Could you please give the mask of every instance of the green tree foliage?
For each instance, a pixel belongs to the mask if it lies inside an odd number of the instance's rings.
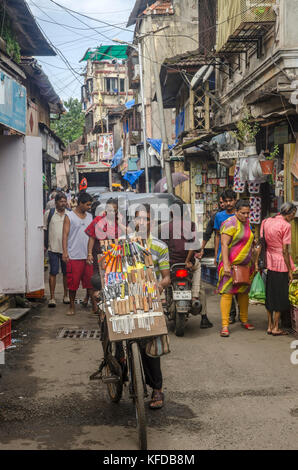
[[[64,115],[61,116],[60,120],[53,120],[51,123],[51,127],[53,130],[64,143],[66,145],[81,137],[83,133],[83,129],[85,121],[85,117],[83,113],[80,101],[76,99],[71,98],[67,101],[63,103],[67,111]]]

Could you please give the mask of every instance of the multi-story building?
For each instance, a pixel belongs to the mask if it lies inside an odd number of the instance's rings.
[[[128,87],[127,70],[126,59],[127,61],[127,46],[119,45],[115,46],[101,46],[93,50],[89,48],[81,61],[86,61],[85,81],[82,91],[82,107],[85,114],[85,133],[84,137],[85,147],[85,154],[84,161],[93,163],[93,168],[86,168],[85,175],[88,181],[92,186],[97,185],[102,185],[99,178],[91,174],[95,168],[98,173],[107,170],[107,165],[121,146],[122,136],[122,127],[120,121],[124,105],[127,101],[131,100],[133,93]],[[109,180],[110,187],[112,183],[112,174],[110,171]]]
[[[44,285],[44,266],[43,199],[43,172],[47,173],[46,167],[49,161],[58,162],[62,154],[63,144],[50,129],[50,114],[54,113],[58,115],[63,112],[63,106],[48,79],[32,56],[52,56],[56,54],[39,29],[32,14],[24,0],[13,0],[9,2],[0,1],[0,17],[1,23],[0,46],[0,211],[5,224],[0,224],[0,294],[25,293],[41,289]]]
[[[258,153],[262,150],[269,152],[278,146],[279,154],[276,159],[275,170],[272,181],[277,184],[264,185],[263,214],[276,213],[284,200],[298,201],[297,143],[298,123],[297,107],[298,61],[298,37],[296,31],[298,16],[297,2],[290,0],[217,0],[218,20],[216,56],[220,66],[218,67],[216,89],[220,106],[215,115],[215,125],[218,130],[225,130],[235,128],[235,124],[242,118],[244,108],[248,109],[254,121],[259,123],[260,131],[256,140]],[[298,218],[293,224],[293,252],[298,262]]]

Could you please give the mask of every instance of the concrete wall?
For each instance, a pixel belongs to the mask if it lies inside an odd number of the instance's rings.
[[[280,11],[281,19],[283,23],[283,26],[281,30],[281,46],[287,48],[293,48],[298,47],[298,36],[297,32],[298,16],[298,2],[294,0],[280,0]]]
[[[174,15],[160,15],[152,16],[152,25],[154,30],[167,26],[167,29],[156,33],[155,37],[157,54],[158,70],[166,58],[170,58],[188,51],[192,51],[198,49],[198,0],[173,0],[174,11]],[[144,89],[147,118],[147,132],[149,137],[157,138],[161,138],[160,126],[159,124],[160,120],[158,110],[157,103],[152,101],[156,91],[153,68],[151,40],[149,36],[142,40],[144,73]],[[165,110],[168,139],[171,144],[173,141],[173,124],[172,120],[173,116],[171,110]],[[147,16],[142,22],[140,29],[140,35],[147,34],[150,30],[150,20]]]
[[[273,96],[269,99],[270,90],[275,89],[280,78],[285,80],[285,76],[282,73],[283,68],[291,77],[297,75],[298,71],[298,36],[297,32],[298,12],[298,2],[291,0],[280,0],[280,3],[276,11],[277,15],[277,19],[276,23],[263,39],[263,49],[262,54],[258,59],[256,51],[248,55],[248,66],[246,63],[245,54],[240,54],[240,66],[238,66],[239,62],[239,56],[235,55],[226,56],[226,64],[229,59],[233,71],[231,79],[228,75],[229,69],[227,65],[223,72],[217,72],[217,87],[219,98],[224,109],[216,114],[215,124],[218,126],[228,124],[236,121],[241,118],[241,111],[243,107],[243,103],[249,100],[250,95],[264,92],[265,89],[268,94],[268,101],[252,107],[252,113],[255,117],[278,110],[281,104],[280,99]]]
[[[27,100],[28,104],[27,115],[27,124],[26,135],[31,136],[39,136],[39,128],[38,126],[39,122],[43,123],[50,127],[50,113],[48,104],[46,100],[41,97],[39,89],[28,79],[25,84],[27,91]]]

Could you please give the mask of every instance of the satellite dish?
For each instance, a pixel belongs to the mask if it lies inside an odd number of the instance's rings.
[[[208,68],[208,65],[204,65],[206,66],[201,67],[198,71],[193,78],[191,82],[191,88],[194,89],[200,80],[201,80]]]
[[[202,79],[204,84],[210,77],[214,70],[214,67],[212,66],[206,65],[202,67],[201,67],[197,73],[196,73],[191,82],[191,88],[194,89]]]
[[[203,79],[203,83],[204,83],[209,79],[212,74],[214,70],[214,67],[212,66],[210,66],[206,72]]]

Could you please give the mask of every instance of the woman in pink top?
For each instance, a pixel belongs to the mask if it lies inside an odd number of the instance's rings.
[[[274,217],[263,221],[261,228],[261,237],[264,237],[266,241],[266,255],[268,274],[267,272],[266,293],[266,307],[268,314],[268,328],[267,333],[277,337],[288,334],[279,328],[279,323],[281,312],[286,312],[290,310],[289,295],[289,284],[293,279],[293,273],[295,266],[289,252],[289,247],[291,244],[291,227],[290,223],[295,217],[297,209],[295,205],[291,203],[285,203],[281,208],[281,213]]]

